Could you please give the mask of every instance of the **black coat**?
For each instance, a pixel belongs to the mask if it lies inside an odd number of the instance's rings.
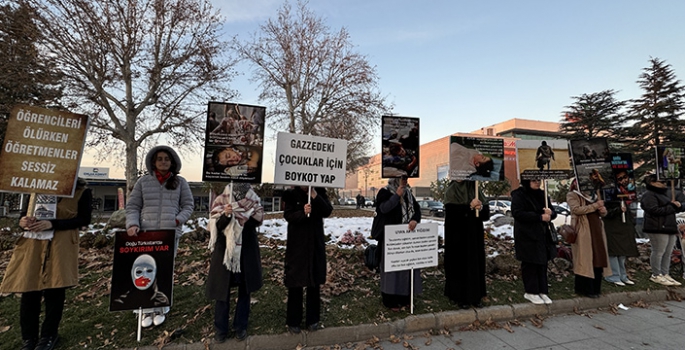
[[[676,194],[676,200],[681,203],[681,207],[679,208],[671,202],[671,195],[670,190],[657,188],[647,184],[647,190],[643,195],[641,199],[641,207],[644,211],[643,233],[652,233],[677,234],[678,230],[675,215],[678,212],[685,210],[685,197],[679,190]]]
[[[317,196],[311,200],[312,211],[308,218],[304,212],[304,205],[308,203],[308,194],[298,186],[285,192],[282,199],[285,203],[284,217],[288,224],[285,263],[285,284],[286,288],[301,287],[311,287],[324,284],[326,279],[326,262],[324,228],[323,219],[331,214],[333,208],[327,196],[325,189],[316,187]]]
[[[544,265],[556,255],[555,247],[549,229],[548,223],[544,222],[541,217],[544,212],[545,202],[544,190],[534,190],[521,187],[511,193],[512,197],[511,208],[514,221],[514,241],[516,259],[523,262]],[[556,211],[552,210],[551,218],[553,219],[557,217]],[[547,208],[553,208],[548,197],[547,199]]]
[[[241,281],[235,281],[235,274],[232,274],[223,263],[224,256],[226,248],[226,239],[223,231],[232,218],[222,215],[217,221],[218,236],[211,257],[210,267],[206,282],[206,295],[208,299],[226,301],[229,295],[229,288],[235,286],[244,281],[248,292],[253,292],[259,290],[263,285],[261,259],[256,228],[259,222],[251,218],[243,225],[242,236],[241,261],[240,266],[242,277]]]
[[[607,210],[607,214],[603,219],[605,232],[607,240],[607,247],[609,256],[622,256],[633,257],[639,255],[635,240],[636,235],[635,226],[635,222],[630,211],[623,212],[621,208],[621,202],[615,201],[608,201],[604,203]],[[625,223],[623,221],[624,213],[625,215]]]

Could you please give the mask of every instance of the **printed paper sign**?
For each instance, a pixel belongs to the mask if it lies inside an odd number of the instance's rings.
[[[277,147],[276,151],[274,183],[284,185],[298,185],[320,187],[345,188],[347,145],[346,140],[279,132],[277,136]]]
[[[574,177],[574,173],[570,163],[567,140],[557,140],[551,139],[547,140],[516,140],[517,167],[520,180],[536,180],[547,179],[564,180]]]
[[[49,194],[64,197],[73,197],[77,176],[82,154],[89,121],[87,116],[67,112],[22,105],[17,105],[10,113],[0,159],[0,191],[13,192]]]
[[[683,168],[683,163],[685,160],[685,149],[666,145],[661,145],[656,148],[657,156],[657,176],[659,180],[670,180],[685,179],[685,168]]]
[[[632,158],[631,153],[611,154],[611,164],[615,187],[604,191],[604,197],[606,201],[617,201],[625,200],[628,204],[637,198],[636,188]]]
[[[112,279],[112,287],[110,295],[110,311],[135,310],[139,308],[154,308],[172,305],[175,240],[175,230],[160,230],[158,231],[140,231],[137,236],[130,236],[124,231],[117,232],[115,238]]]
[[[258,106],[242,105],[231,103],[210,102],[208,106],[207,123],[203,172],[203,181],[225,182],[236,181],[240,182],[261,183],[262,175],[262,165],[264,138],[264,124],[266,108]]]
[[[381,178],[392,178],[404,176],[411,178],[419,177],[420,152],[419,131],[419,119],[417,118],[394,116],[382,116],[382,167]]]
[[[573,160],[574,168],[580,191],[593,200],[605,190],[614,188],[614,184],[613,173],[611,165],[611,155],[608,148],[608,143],[606,138],[592,138],[594,139],[576,140],[569,141]]]
[[[418,223],[414,231],[409,231],[407,224],[385,226],[384,259],[384,272],[408,270],[412,268],[424,268],[438,265],[438,227],[437,223]]]
[[[450,180],[487,181],[504,181],[504,139],[492,138],[464,137],[457,136],[450,136],[450,149],[449,176]]]

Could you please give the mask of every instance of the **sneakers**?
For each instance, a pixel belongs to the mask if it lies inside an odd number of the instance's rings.
[[[165,315],[161,313],[155,313],[154,315],[153,322],[155,326],[158,326],[165,322]]]
[[[650,281],[666,286],[672,286],[675,285],[663,276],[665,275],[651,275],[650,280]]]
[[[141,326],[144,328],[146,328],[152,326],[153,322],[154,314],[152,313],[145,313],[144,315],[143,313],[143,318],[141,322]]]
[[[623,280],[622,282],[627,285],[634,285],[635,283],[635,282],[629,279],[625,279],[627,280]]]
[[[663,278],[667,280],[669,282],[674,286],[681,286],[682,284],[676,280],[674,279],[669,275],[664,275]]]
[[[626,284],[624,282],[620,281],[616,281],[614,282],[610,282],[618,286],[626,286]]]
[[[544,300],[538,295],[525,293],[524,296],[524,298],[528,300],[534,304],[538,305],[545,304]]]
[[[551,304],[554,302],[547,296],[549,295],[544,294],[540,294],[539,297],[543,300],[544,304]]]

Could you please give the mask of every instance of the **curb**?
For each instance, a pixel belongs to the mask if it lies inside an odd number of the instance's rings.
[[[261,349],[265,350],[294,349],[300,347],[323,346],[344,343],[364,342],[376,337],[382,340],[387,339],[392,335],[398,336],[403,334],[423,332],[448,328],[466,326],[476,321],[484,322],[489,321],[501,322],[521,318],[528,318],[537,315],[553,315],[599,308],[621,303],[630,304],[641,300],[645,302],[656,302],[668,300],[669,295],[685,293],[685,287],[668,290],[651,290],[605,294],[596,299],[582,298],[555,300],[553,304],[545,305],[537,305],[529,303],[506,305],[497,305],[480,309],[459,310],[408,316],[406,318],[386,323],[327,328],[312,332],[303,331],[299,334],[290,334],[254,335],[241,342],[231,339],[222,344],[211,344],[207,346],[201,342],[189,344],[170,344],[162,348],[168,350],[244,350]],[[139,350],[159,350],[157,346],[135,348]]]

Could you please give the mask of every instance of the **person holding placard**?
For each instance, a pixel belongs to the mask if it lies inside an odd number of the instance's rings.
[[[521,180],[521,186],[512,192],[511,208],[514,219],[514,243],[516,259],[521,261],[521,274],[525,292],[524,298],[535,304],[551,304],[552,300],[548,297],[549,293],[547,270],[548,261],[556,256],[556,245],[552,239],[549,224],[558,215],[553,211],[550,199],[545,197],[544,191],[540,189],[541,180]]]
[[[210,266],[206,282],[206,298],[215,300],[215,313],[214,317],[215,335],[214,339],[218,343],[223,343],[229,336],[230,288],[238,287],[238,296],[233,324],[235,335],[239,341],[246,339],[249,314],[250,310],[250,293],[257,291],[262,287],[262,267],[256,228],[262,224],[264,214],[264,210],[260,203],[260,199],[248,183],[240,183],[233,186],[233,193],[230,192],[230,185],[226,186],[225,191],[214,200],[210,214],[209,226],[210,238],[209,247],[212,251]]]
[[[603,219],[607,242],[610,266],[612,271],[612,275],[605,277],[605,280],[619,286],[632,285],[635,283],[628,278],[625,265],[626,257],[632,257],[639,256],[635,239],[636,235],[635,228],[635,221],[628,208],[629,201],[625,202],[617,201],[606,201],[605,205],[607,209],[607,214]]]
[[[410,231],[414,230],[416,226],[421,220],[420,207],[412,193],[406,175],[399,178],[391,178],[386,186],[379,191],[376,197],[377,215],[385,216],[383,222],[387,225],[407,224]],[[388,272],[384,272],[384,262],[382,258],[380,264],[381,276],[380,285],[383,304],[390,309],[397,311],[402,307],[409,306],[411,302],[410,293],[411,274],[410,270]],[[422,281],[420,275],[420,269],[414,269],[414,296],[422,293]],[[379,246],[383,258],[384,241],[380,238]]]
[[[58,340],[58,329],[64,309],[66,289],[78,284],[79,228],[87,226],[91,223],[92,201],[92,194],[85,181],[79,178],[73,198],[58,198],[56,208],[56,219],[40,220],[33,216],[22,216],[18,225],[27,232],[18,239],[0,287],[0,293],[21,293],[20,310],[20,324],[23,343],[21,350],[49,350],[54,348]],[[42,299],[45,305],[45,317],[41,327],[39,322]]]
[[[575,276],[575,294],[597,299],[601,293],[602,276],[610,276],[612,272],[609,264],[606,237],[601,217],[607,216],[607,210],[602,200],[593,201],[579,190],[577,178],[571,184],[567,196],[567,200],[572,216],[571,221],[577,233],[576,242],[572,244],[573,264],[573,269]]]
[[[485,265],[485,250],[483,222],[490,219],[489,206],[484,206],[480,199],[476,199],[476,187],[474,181],[451,181],[445,192],[445,238],[444,249],[445,289],[444,293],[449,299],[451,303],[456,304],[463,309],[471,307],[483,307],[482,298],[486,296]],[[479,191],[479,198],[485,198],[483,193]]]
[[[134,186],[126,205],[126,219],[127,235],[136,236],[140,231],[153,230],[176,230],[176,241],[175,248],[178,248],[178,241],[182,233],[182,226],[188,219],[194,210],[194,200],[189,186],[186,180],[178,175],[181,168],[181,159],[170,146],[156,146],[147,153],[145,160],[148,173],[140,177]],[[162,324],[166,319],[165,315],[169,310],[168,306],[163,308],[143,309],[142,327]]]
[[[673,201],[672,195],[666,184],[658,180],[656,174],[646,176],[644,181],[647,190],[643,195],[641,201],[641,207],[644,211],[643,232],[647,233],[650,240],[651,249],[650,262],[652,273],[649,281],[668,286],[678,286],[682,284],[669,275],[671,259],[671,253],[679,235],[678,227],[675,216],[676,213],[684,211],[685,195],[678,190]]]
[[[326,282],[326,261],[324,229],[324,218],[329,217],[333,209],[332,205],[328,198],[325,188],[316,188],[311,191],[311,198],[308,192],[308,187],[295,187],[283,193],[283,201],[285,202],[284,217],[288,223],[285,262],[285,285],[288,289],[287,314],[286,322],[289,332],[297,334],[301,331],[301,324],[303,316],[303,289],[306,289],[306,310],[305,323],[309,331],[315,331],[320,328],[320,286]]]

